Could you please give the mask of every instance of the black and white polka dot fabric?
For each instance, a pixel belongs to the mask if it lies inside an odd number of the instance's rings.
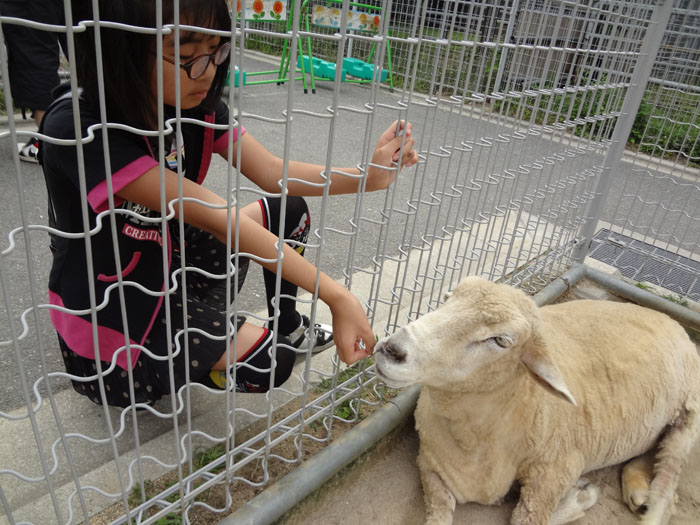
[[[228,322],[225,309],[226,289],[226,280],[210,278],[194,271],[186,271],[186,303],[183,303],[182,280],[178,273],[179,290],[169,296],[170,318],[170,332],[173,336],[172,353],[172,373],[176,391],[186,384],[188,373],[190,382],[198,382],[216,388],[209,379],[209,371],[226,350],[226,326]],[[163,305],[143,346],[156,356],[167,358],[159,360],[142,351],[132,371],[135,403],[151,403],[170,393],[170,363],[168,357],[168,328],[166,322],[166,310]],[[222,274],[226,259],[225,245],[206,233],[193,231],[186,244],[187,263],[215,274]],[[129,393],[129,372],[118,367],[104,375],[106,401],[109,405],[125,407],[131,404]],[[69,349],[59,335],[59,342],[67,371],[75,376],[89,377],[97,374],[96,362],[80,356]],[[89,397],[94,403],[102,404],[97,379],[90,381],[72,381],[76,391]],[[245,278],[249,260],[241,258],[237,281],[240,288]],[[245,321],[244,316],[232,316],[230,334],[234,333]],[[171,266],[173,270],[180,268],[181,260],[178,252],[174,252]],[[102,362],[103,373],[109,368],[110,363]],[[187,319],[187,331],[183,330],[185,315]],[[189,343],[185,352],[185,337]],[[189,260],[199,257],[196,262]]]

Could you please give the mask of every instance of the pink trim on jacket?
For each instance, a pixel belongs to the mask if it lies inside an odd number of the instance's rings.
[[[49,313],[52,324],[69,347],[79,355],[88,359],[94,360],[92,323],[77,316],[53,309]],[[97,330],[100,360],[110,362],[114,353],[120,348],[125,346],[125,335],[111,328],[98,326]],[[49,304],[64,307],[61,296],[49,290]],[[116,363],[120,368],[127,370],[127,356],[125,350],[118,355]],[[135,365],[140,354],[140,349],[132,347],[130,349],[132,366]],[[130,340],[130,344],[137,344]]]
[[[116,207],[125,201],[117,196],[116,193],[149,170],[158,165],[154,159],[145,155],[125,166],[112,175],[112,185],[115,196],[114,201]],[[87,198],[89,204],[96,213],[104,211],[108,209],[108,188],[106,179],[96,186],[88,193]]]
[[[215,141],[213,145],[213,152],[218,154],[222,154],[226,152],[228,147],[228,141],[229,131],[227,131]],[[238,128],[234,127],[232,131],[233,135],[233,144],[235,145],[238,139]],[[241,125],[241,136],[246,132],[245,128]]]
[[[205,178],[209,168],[212,156],[214,129],[206,127],[204,130],[202,156],[199,172],[197,176],[196,182],[201,185]],[[215,115],[213,113],[205,116],[205,122],[210,123],[214,122]]]
[[[138,251],[135,251],[130,262],[122,271],[121,275],[123,279],[132,272],[138,263],[140,259],[142,252]],[[111,275],[107,275],[103,273],[98,274],[97,279],[104,282],[117,282],[118,278],[117,274]]]

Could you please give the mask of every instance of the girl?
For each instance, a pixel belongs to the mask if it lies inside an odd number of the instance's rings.
[[[347,289],[321,273],[317,296],[329,306],[333,319],[333,328],[309,327],[309,320],[295,311],[297,286],[313,293],[318,270],[302,257],[309,230],[309,212],[302,195],[320,195],[323,188],[290,180],[322,183],[322,166],[290,161],[284,232],[279,230],[281,199],[265,198],[241,208],[237,222],[234,209],[228,224],[226,201],[202,186],[213,152],[239,166],[241,173],[268,193],[279,193],[284,163],[242,129],[214,130],[203,123],[229,124],[228,108],[221,98],[230,57],[230,39],[195,31],[180,30],[178,57],[173,32],[162,37],[162,101],[165,118],[174,117],[178,105],[183,119],[178,140],[169,132],[162,159],[158,139],[143,133],[159,128],[157,35],[101,27],[102,72],[97,69],[94,29],[76,35],[76,64],[81,91],[79,107],[82,138],[95,137],[80,148],[62,145],[48,139],[41,145],[40,156],[48,189],[51,225],[62,233],[50,237],[54,259],[49,282],[50,303],[63,308],[50,310],[68,372],[82,378],[73,382],[75,388],[95,402],[127,407],[130,403],[150,403],[171,392],[171,379],[176,391],[191,381],[225,389],[226,368],[234,364],[235,389],[247,392],[268,391],[272,374],[277,387],[289,377],[298,347],[321,349],[335,342],[341,360],[350,364],[372,353],[374,336],[359,302]],[[226,252],[227,226],[241,253],[257,255],[263,268],[270,320],[278,313],[278,333],[226,314],[226,270],[234,259]],[[156,28],[156,0],[101,0],[98,19],[146,28]],[[230,31],[231,19],[225,0],[180,0],[180,24]],[[380,138],[371,162],[376,166],[411,166],[417,162],[410,125],[406,125],[403,150],[394,123]],[[71,94],[64,88],[43,119],[41,133],[52,139],[75,139]],[[388,188],[397,171],[372,167],[367,171],[367,190]],[[107,147],[103,146],[98,78],[104,77],[104,103],[108,122],[132,126],[136,131],[111,126],[107,131]],[[278,238],[289,240],[283,244],[282,283],[279,304],[273,302]],[[357,192],[359,179],[333,174],[330,193]],[[88,203],[89,242],[72,234],[84,232],[81,199],[81,155]],[[175,216],[162,225],[161,162],[165,163],[164,202],[170,203]],[[74,20],[93,20],[89,1],[74,1]],[[239,256],[234,278],[240,288],[247,270],[247,259]],[[174,23],[173,1],[165,0],[162,6],[164,24]],[[226,328],[235,318],[236,342],[227,353]],[[104,400],[97,379],[98,357],[104,374]],[[95,313],[90,312],[91,281],[94,287]],[[229,133],[233,134],[233,158],[228,159]],[[121,262],[121,275],[117,275],[116,250]],[[347,173],[360,175],[356,168],[342,168]],[[178,160],[185,177],[178,181]],[[275,364],[270,361],[276,336]],[[176,75],[180,84],[179,98],[175,90]],[[182,258],[188,268],[183,280]],[[109,195],[114,199],[114,210],[110,210]],[[169,346],[172,350],[172,368],[168,358]],[[178,200],[180,182],[184,199]],[[180,254],[181,240],[187,248]],[[179,228],[180,213],[185,227]]]

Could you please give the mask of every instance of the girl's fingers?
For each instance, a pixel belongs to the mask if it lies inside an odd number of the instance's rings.
[[[358,361],[371,355],[372,355],[376,341],[371,331],[362,335],[356,336],[356,337],[352,345],[348,345],[347,351],[339,354],[342,360],[348,365]]]
[[[339,351],[338,354],[340,358],[345,364],[350,365],[372,354],[366,347],[364,350],[359,349],[358,342],[355,342],[354,346],[347,352],[343,352]]]
[[[393,162],[398,162],[400,154],[402,159],[401,165],[403,166],[407,164],[415,155],[415,151],[413,150],[414,142],[413,138],[407,138],[404,143],[403,151],[399,150],[401,149],[396,150],[392,158]],[[398,136],[396,140],[401,139]],[[400,141],[399,144],[400,147]]]
[[[413,128],[411,122],[407,123],[403,120],[399,121],[397,120],[392,123],[382,135],[379,142],[387,143],[396,138],[401,136],[404,130],[407,137],[411,136]]]

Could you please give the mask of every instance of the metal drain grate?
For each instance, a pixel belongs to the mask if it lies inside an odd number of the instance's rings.
[[[691,259],[635,239],[628,236],[605,229],[601,229],[594,236],[588,256],[617,268],[623,276],[638,281],[646,281],[660,286],[679,295],[700,302],[700,262]]]

